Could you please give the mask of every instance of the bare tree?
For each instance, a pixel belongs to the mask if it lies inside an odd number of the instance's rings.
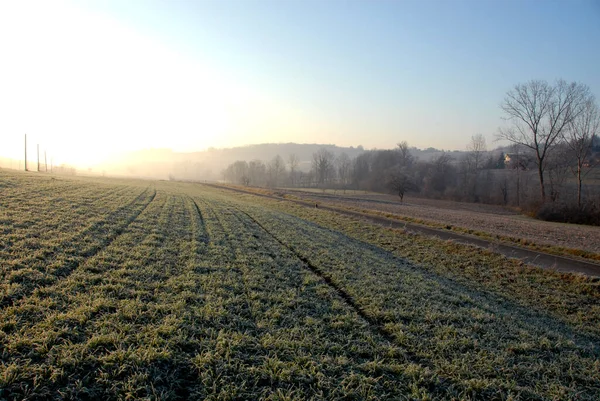
[[[550,199],[553,202],[557,202],[566,188],[565,184],[567,177],[569,174],[570,164],[572,159],[569,156],[569,149],[566,143],[560,142],[553,148],[548,157],[546,167]]]
[[[282,159],[280,155],[276,155],[269,164],[268,169],[268,174],[269,178],[268,182],[268,186],[273,187],[278,187],[280,183],[281,178],[285,175],[286,170],[285,169],[285,163],[283,159]]]
[[[466,159],[468,167],[471,172],[475,172],[483,168],[485,154],[487,151],[487,149],[485,137],[481,134],[477,134],[471,137],[471,141],[467,146],[467,154]]]
[[[288,164],[290,172],[290,182],[293,187],[295,184],[296,173],[299,163],[299,159],[296,154],[293,153],[288,156]]]
[[[223,175],[226,180],[230,182],[236,182],[246,186],[250,184],[250,178],[248,174],[248,163],[245,161],[236,161],[228,166],[224,171]]]
[[[399,163],[400,167],[411,167],[414,161],[414,157],[410,154],[410,150],[407,141],[403,141],[397,144],[397,149],[400,156]]]
[[[393,172],[389,177],[388,184],[389,189],[394,192],[397,193],[400,198],[401,203],[405,194],[408,191],[416,188],[414,183],[407,173],[406,168],[403,168]]]
[[[520,150],[521,146],[517,144],[512,145],[513,154],[516,160],[511,164],[517,167],[513,169],[516,173],[516,203],[519,208],[521,204],[521,173],[524,165],[521,160],[521,154]]]
[[[266,180],[266,165],[260,160],[256,159],[248,162],[248,173],[250,182],[252,182],[252,185],[257,186],[264,185]]]
[[[572,174],[576,177],[578,190],[577,197],[578,206],[581,207],[582,189],[582,179],[591,171],[591,168],[584,170],[584,166],[593,167],[587,160],[590,155],[593,145],[594,136],[600,131],[600,110],[593,97],[589,95],[579,115],[571,121],[566,131],[565,140],[570,153],[576,163],[570,167]]]
[[[452,163],[452,157],[446,152],[442,152],[441,154],[433,159],[428,163],[426,163],[427,169],[426,175],[423,179],[423,192],[428,196],[437,197],[441,197],[449,186],[451,186],[455,175],[454,167]]]
[[[327,183],[334,170],[333,165],[334,157],[333,153],[332,153],[325,148],[320,148],[317,152],[313,153],[312,168],[316,176],[317,184],[322,185]]]
[[[477,202],[479,201],[478,190],[478,185],[479,172],[484,168],[485,160],[485,156],[487,149],[485,137],[481,134],[476,135],[471,137],[471,141],[467,146],[467,152],[460,161],[461,184],[463,197],[468,200]]]
[[[336,163],[337,171],[340,183],[345,190],[350,180],[351,170],[352,166],[352,162],[350,158],[347,154],[343,152],[336,159]]]
[[[508,193],[509,195],[508,188],[508,182],[507,177],[505,174],[504,176],[500,182],[500,189],[502,196],[502,205],[506,205],[508,201]]]
[[[508,120],[512,122],[512,127],[499,130],[498,139],[503,139],[530,148],[534,152],[537,167],[542,201],[546,201],[546,193],[544,183],[544,174],[548,154],[556,143],[561,140],[561,134],[577,115],[583,96],[587,91],[587,87],[581,84],[567,82],[560,80],[553,86],[544,81],[534,80],[516,86],[508,92],[501,106]]]
[[[359,155],[353,159],[352,168],[352,181],[355,189],[367,189],[363,187],[368,179],[370,172],[370,160],[373,153],[367,152]]]

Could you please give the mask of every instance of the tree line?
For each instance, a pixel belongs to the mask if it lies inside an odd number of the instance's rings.
[[[481,133],[472,137],[464,152],[442,152],[430,160],[420,160],[414,157],[407,141],[401,141],[394,149],[366,151],[352,158],[344,153],[335,155],[324,147],[313,153],[309,168],[299,169],[300,161],[295,154],[289,154],[285,160],[279,155],[267,162],[259,160],[237,161],[228,166],[222,174],[226,181],[245,185],[275,187],[279,186],[330,188],[342,190],[359,190],[396,193],[402,201],[406,192],[425,197],[463,201],[512,205],[533,213],[546,213],[552,216],[539,216],[560,220],[569,220],[551,215],[558,213],[582,213],[600,217],[600,184],[585,190],[584,182],[600,161],[600,142],[598,138],[600,126],[600,109],[588,86],[559,80],[553,84],[538,79],[516,86],[506,94],[501,106],[506,125],[498,130],[497,139],[509,141],[511,146],[488,151],[485,139]]]
[[[411,154],[411,149],[406,141],[399,143],[396,148],[388,150],[369,150],[353,158],[343,152],[337,155],[323,147],[312,154],[309,171],[302,171],[299,167],[300,162],[295,154],[289,154],[285,161],[279,154],[266,163],[260,160],[237,161],[229,165],[223,172],[223,178],[229,182],[249,186],[279,187],[283,186],[294,187],[326,188],[344,190],[359,190],[381,192],[392,192],[402,199],[405,193],[409,191],[434,198],[451,198],[461,200],[479,201],[477,176],[485,169],[504,169],[504,160],[500,151],[487,152],[484,136],[480,135],[474,136],[467,152],[463,153],[459,161],[451,152],[442,152],[437,156],[428,161],[420,161]]]

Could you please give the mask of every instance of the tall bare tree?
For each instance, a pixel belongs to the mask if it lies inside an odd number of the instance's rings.
[[[470,143],[467,146],[467,152],[466,159],[469,171],[475,172],[483,168],[485,154],[487,151],[487,147],[485,137],[481,134],[477,134],[473,136],[472,135]]]
[[[268,166],[268,174],[269,178],[268,182],[268,186],[273,187],[278,187],[282,178],[285,174],[286,170],[284,161],[280,155],[276,155],[271,161]]]
[[[328,182],[330,177],[334,171],[334,155],[329,151],[325,148],[320,148],[317,152],[313,153],[312,168],[315,174],[318,185],[322,185]]]
[[[292,154],[289,154],[287,163],[288,163],[290,173],[290,182],[293,187],[295,184],[296,176],[296,172],[299,164],[299,160],[298,156],[294,153],[290,153]]]
[[[400,167],[411,167],[414,161],[414,157],[411,155],[409,147],[407,141],[403,141],[397,144],[397,149],[400,157],[399,159],[399,163]]]
[[[592,95],[588,95],[587,99],[583,105],[581,113],[575,118],[571,122],[566,131],[565,139],[569,152],[575,161],[575,165],[571,165],[571,171],[577,180],[578,190],[578,197],[577,195],[578,206],[581,207],[582,189],[582,183],[583,179],[592,169],[584,170],[588,156],[589,158],[593,145],[593,140],[595,135],[600,132],[600,110]]]
[[[471,140],[467,146],[467,152],[460,162],[460,171],[462,182],[463,197],[471,201],[479,202],[478,189],[478,184],[479,172],[483,169],[485,161],[485,157],[487,150],[485,137],[481,134],[478,134],[471,137]]]
[[[544,174],[547,158],[553,147],[560,139],[563,132],[578,114],[581,109],[580,105],[588,90],[586,86],[576,83],[568,83],[561,79],[553,86],[542,80],[533,80],[523,84],[519,84],[509,91],[501,105],[506,120],[511,121],[512,127],[499,130],[498,139],[504,139],[531,149],[535,155],[542,201],[546,201],[546,194],[544,182]]]
[[[255,186],[260,186],[265,184],[266,182],[267,169],[265,164],[260,160],[256,159],[248,162],[248,173],[250,182]]]
[[[226,181],[239,183],[246,186],[250,184],[250,178],[248,174],[248,163],[245,161],[236,161],[228,166],[224,171],[223,175]]]
[[[350,180],[351,171],[352,165],[352,161],[348,155],[344,151],[336,158],[335,162],[340,183],[345,190]]]

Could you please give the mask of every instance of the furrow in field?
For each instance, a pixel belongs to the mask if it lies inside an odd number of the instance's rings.
[[[104,220],[94,223],[84,231],[63,242],[49,250],[45,250],[42,255],[36,255],[17,262],[9,269],[3,270],[3,281],[7,284],[0,298],[0,306],[4,307],[12,304],[17,300],[30,295],[37,287],[50,285],[56,281],[67,276],[82,263],[108,246],[151,204],[156,195],[156,190],[148,188],[130,203],[112,213]]]
[[[190,213],[190,218],[194,223],[193,230],[194,230],[192,235],[195,236],[196,240],[205,244],[207,244],[211,241],[206,228],[206,223],[198,204],[193,198],[189,197],[188,198],[192,205],[193,210]]]
[[[594,333],[555,317],[542,308],[526,308],[508,296],[437,274],[437,270],[412,263],[381,248],[390,235],[406,235],[389,229],[371,232],[380,242],[355,234],[361,223],[304,207],[286,214],[293,207],[269,208],[270,202],[227,195],[190,184],[156,183],[155,198],[108,244],[80,262],[69,274],[37,288],[28,296],[0,310],[0,399],[172,399],[359,400],[525,399],[598,400],[600,393],[600,339]],[[104,199],[116,211],[132,199],[125,196]],[[94,191],[81,190],[68,196],[81,196],[93,203]],[[422,244],[407,238],[404,247]],[[115,228],[109,224],[103,236]]]
[[[46,319],[36,318],[13,325],[19,330],[3,342],[10,359],[4,361],[6,366],[21,364],[24,354],[30,359],[28,372],[39,377],[24,376],[22,384],[45,377],[46,388],[38,389],[43,394],[50,395],[56,386],[76,398],[83,396],[94,398],[104,394],[124,394],[130,391],[143,397],[152,384],[159,388],[167,383],[177,397],[186,398],[190,393],[185,389],[194,378],[194,368],[189,360],[172,359],[168,355],[176,350],[170,348],[164,336],[177,333],[183,308],[192,297],[192,292],[180,294],[181,287],[186,284],[187,264],[181,262],[180,235],[189,232],[187,211],[182,198],[162,197],[152,207],[127,229],[125,233],[99,254],[86,262],[75,274],[51,287],[39,291],[18,308],[13,308],[13,316],[23,318],[23,312],[36,307],[45,313]],[[193,354],[192,339],[175,335],[173,340],[178,353],[187,348]],[[62,367],[70,372],[53,380],[45,376]],[[144,383],[144,389],[138,389],[140,375],[152,375],[154,383]],[[77,389],[77,382],[87,383],[83,393],[71,393]],[[43,310],[46,303],[52,306]]]
[[[16,191],[14,187],[5,192],[0,205],[0,226],[8,241],[13,242],[19,238],[7,238],[5,234],[13,232],[37,239],[51,239],[53,235],[62,235],[61,228],[65,231],[73,231],[78,229],[81,223],[89,220],[89,213],[95,214],[99,212],[106,214],[106,209],[112,210],[114,205],[121,206],[124,199],[124,192],[132,192],[133,188],[122,186],[95,185],[89,184],[72,185],[67,187],[50,185],[41,185],[37,185],[30,191]],[[55,225],[58,230],[51,232]]]
[[[320,270],[318,266],[313,264],[308,258],[284,242],[262,224],[258,220],[248,213],[240,209],[240,212],[246,216],[279,244],[285,248],[298,258],[305,266],[324,281],[328,286],[332,288],[334,292],[338,294],[344,301],[351,308],[362,318],[366,321],[385,338],[392,342],[393,342],[393,337],[380,325],[367,314],[365,312],[343,288],[339,286],[324,272]]]
[[[93,222],[105,218],[107,214],[116,210],[139,194],[135,188],[123,187],[108,187],[107,191],[94,187],[87,196],[83,196],[80,192],[73,194],[71,198],[63,199],[64,203],[56,202],[52,199],[52,195],[44,192],[37,195],[39,199],[33,204],[23,205],[21,201],[7,202],[7,208],[0,207],[0,258],[7,263],[20,258],[23,253],[30,254],[34,257],[59,244],[67,232],[73,235],[83,230]]]
[[[313,264],[307,257],[283,241],[251,215],[243,210],[239,210],[279,244],[285,248],[298,258],[306,267],[321,279],[352,309],[385,339],[391,343],[395,342],[392,334],[385,329],[381,324],[363,310],[346,290],[340,286],[325,272],[320,269],[318,265]],[[428,362],[406,350],[407,357],[418,363],[423,363]]]
[[[82,264],[69,276],[53,285],[40,288],[30,297],[0,311],[3,323],[0,327],[0,387],[6,390],[1,396],[18,400],[25,396],[24,389],[29,387],[28,397],[53,398],[60,392],[66,398],[149,398],[158,394],[167,399],[222,397],[238,392],[238,398],[251,399],[254,384],[247,370],[260,363],[255,338],[255,323],[248,318],[246,297],[240,281],[240,274],[221,253],[223,247],[205,243],[207,236],[193,206],[180,197],[162,194],[112,243]],[[218,242],[225,243],[229,237],[219,238],[223,233],[214,214],[201,209],[204,222]]]
[[[243,267],[240,263],[240,257],[244,251],[240,249],[239,238],[245,234],[233,229],[226,224],[233,215],[233,209],[208,201],[210,202],[206,202],[205,215],[212,220],[212,230],[211,239],[213,239],[212,246],[226,266],[229,274],[234,274],[236,279],[241,283],[241,287],[245,297],[243,302],[244,314],[250,320],[254,322],[254,317],[249,303],[249,299],[247,289],[247,284],[244,279]]]
[[[330,381],[325,387],[332,399],[342,397],[343,391],[338,387],[345,379],[336,368],[332,370],[331,361],[341,357],[347,360],[349,369],[356,369],[367,388],[380,381],[378,391],[396,395],[411,393],[409,389],[415,378],[402,372],[410,369],[411,374],[419,372],[421,390],[429,394],[458,394],[452,384],[438,375],[432,376],[429,369],[414,363],[405,352],[388,342],[384,333],[373,329],[361,315],[342,298],[338,292],[307,268],[305,264],[291,251],[233,205],[226,204],[221,207],[234,211],[221,216],[228,216],[223,223],[227,230],[236,232],[237,249],[244,252],[237,255],[237,264],[242,272],[253,315],[259,327],[258,339],[270,349],[268,360],[287,368],[297,366],[298,360],[310,361],[320,368],[313,375],[326,375]],[[369,370],[377,365],[373,372]]]
[[[77,306],[79,302],[74,302],[68,298],[89,294],[96,290],[96,286],[108,283],[113,279],[109,278],[114,272],[124,268],[132,268],[139,260],[140,264],[150,261],[156,251],[150,252],[152,246],[158,244],[157,238],[161,238],[151,229],[158,227],[158,218],[168,210],[167,197],[159,196],[141,213],[139,217],[126,228],[121,235],[99,252],[83,261],[70,275],[47,286],[38,286],[30,296],[21,299],[12,305],[0,310],[0,318],[8,319],[12,316],[21,316],[17,326],[20,330],[40,322],[40,317],[36,314],[22,314],[21,312],[32,309],[36,309],[35,304],[46,305],[42,300],[48,300],[51,309],[44,311],[51,314],[53,310],[60,311],[69,310],[72,305]]]
[[[44,194],[37,203],[25,208],[17,202],[10,203],[10,208],[3,211],[1,224],[4,230],[3,237],[4,241],[3,248],[8,251],[7,256],[18,256],[18,251],[43,252],[45,247],[59,246],[64,240],[65,234],[70,233],[72,238],[81,233],[86,229],[90,230],[91,225],[100,223],[111,214],[118,213],[120,209],[126,209],[137,201],[141,193],[137,189],[125,187],[123,191],[114,192],[115,196],[106,199],[102,194],[101,188],[93,188],[96,192],[88,199],[76,193],[73,197],[64,199],[65,205],[53,203],[50,195]],[[18,246],[23,240],[32,242],[30,248]],[[10,235],[12,230],[16,235]]]
[[[460,382],[467,388],[476,380],[481,381],[483,394],[506,394],[510,391],[508,383],[515,383],[517,392],[527,397],[542,393],[545,397],[560,391],[573,398],[573,380],[584,386],[586,397],[592,397],[599,392],[600,378],[594,367],[600,352],[595,338],[580,334],[553,318],[518,306],[508,300],[477,292],[431,274],[427,274],[380,249],[351,240],[336,233],[282,214],[270,213],[264,209],[249,208],[249,213],[289,248],[330,277],[336,288],[341,288],[372,321],[381,326],[394,337],[395,343],[411,350],[422,359],[428,359],[438,374]],[[563,374],[573,362],[590,374],[573,378]],[[541,382],[536,389],[530,386],[532,376]]]
[[[397,343],[393,332],[388,330],[385,325],[380,322],[362,308],[345,289],[336,283],[334,279],[317,265],[312,263],[308,258],[298,251],[284,242],[274,233],[270,231],[259,221],[244,210],[240,209],[238,210],[251,221],[243,223],[256,225],[269,237],[292,254],[296,258],[301,262],[303,267],[307,269],[325,283],[331,290],[335,294],[357,315],[368,324],[368,329],[376,333],[381,337],[377,340],[382,342],[383,347],[388,347],[392,344],[397,344],[395,361],[404,365],[409,365],[413,368],[418,365],[420,369],[426,370],[435,368],[431,361],[418,355],[405,346]],[[435,384],[429,383],[429,390],[438,393],[447,395],[461,387],[448,378],[438,375],[435,380]],[[241,222],[245,220],[240,217]],[[386,357],[390,358],[390,354]]]

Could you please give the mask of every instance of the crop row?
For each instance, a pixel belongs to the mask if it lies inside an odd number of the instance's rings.
[[[427,386],[436,386],[430,379],[383,370],[379,361],[394,354],[394,348],[382,339],[317,276],[313,274],[292,254],[250,222],[241,220],[239,213],[204,198],[193,199],[159,191],[153,200],[114,240],[78,264],[67,277],[36,288],[29,296],[18,299],[0,310],[1,397],[10,399],[55,397],[89,399],[103,397],[116,398],[293,399],[376,399],[386,395],[398,398],[427,394]]]
[[[143,192],[143,188],[129,186],[103,185],[92,183],[75,185],[69,181],[46,179],[41,181],[37,176],[37,180],[21,178],[20,185],[10,186],[3,190],[0,207],[0,256],[4,262],[8,262],[22,258],[24,254],[31,254],[37,251],[51,248],[65,239],[82,231],[128,204]],[[37,184],[32,186],[30,180]]]
[[[85,216],[85,202],[93,216],[83,229],[62,237],[62,245],[36,259],[24,257],[25,266],[14,265],[5,270],[4,289],[22,285],[0,308],[0,398],[17,399],[75,398],[80,399],[274,399],[598,399],[600,391],[598,336],[544,310],[532,309],[503,295],[405,259],[353,231],[360,223],[319,211],[302,211],[247,196],[234,196],[201,186],[158,182],[153,188],[102,184],[96,192],[87,180],[69,181],[63,197]],[[7,180],[0,183],[16,203],[29,192]],[[28,271],[28,281],[17,283],[6,278]],[[386,230],[370,230],[391,243]],[[32,207],[19,217],[28,220],[37,208]],[[412,236],[394,231],[410,244]],[[34,227],[44,229],[44,220],[35,220]]]
[[[35,197],[36,201],[21,202],[17,199],[3,206],[3,232],[1,236],[2,246],[0,253],[2,264],[0,271],[0,306],[6,306],[23,297],[30,295],[35,288],[49,285],[66,276],[88,258],[98,252],[118,236],[127,225],[131,223],[154,197],[155,191],[149,188],[145,190],[134,187],[116,188],[110,191],[108,195],[99,188],[92,189],[84,186],[78,191],[68,194],[66,199],[73,199],[69,208],[54,204],[56,200],[42,191]],[[20,208],[21,203],[30,203],[29,208]]]
[[[439,383],[430,375],[404,368],[412,365],[401,352],[375,330],[319,276],[310,271],[304,263],[240,211],[225,204],[220,200],[208,200],[204,197],[200,206],[204,213],[212,244],[222,247],[220,254],[228,255],[229,269],[238,274],[238,284],[245,295],[247,311],[252,323],[251,336],[247,338],[248,344],[242,347],[242,352],[251,354],[252,364],[244,369],[244,387],[240,390],[244,398],[279,399],[378,399],[384,397],[400,399],[419,398],[443,393]],[[226,388],[233,386],[230,378],[220,384]],[[237,356],[238,361],[249,358]]]
[[[520,305],[506,298],[472,288],[432,273],[379,248],[290,215],[241,202],[237,204],[278,241],[311,265],[334,286],[345,293],[366,317],[394,339],[394,344],[416,355],[418,363],[457,385],[461,398],[476,395],[486,398],[504,398],[515,396],[524,398],[595,399],[600,393],[599,354],[598,337],[580,333],[560,320]]]

